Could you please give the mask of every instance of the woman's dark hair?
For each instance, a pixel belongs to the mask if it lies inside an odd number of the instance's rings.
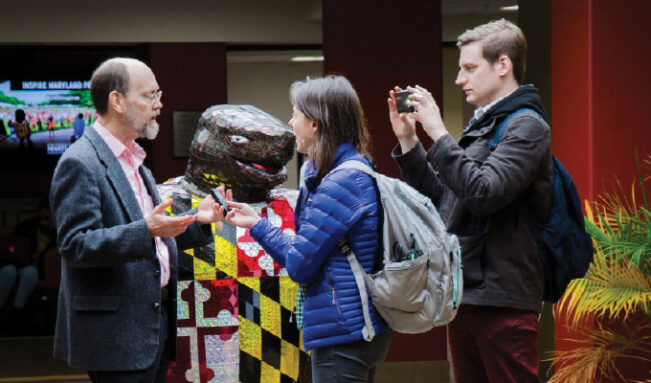
[[[26,119],[26,115],[23,109],[16,109],[15,114],[15,120],[17,123],[21,123]]]
[[[315,145],[308,154],[316,163],[318,171],[317,179],[318,183],[331,169],[338,146],[342,143],[348,141],[352,142],[356,150],[363,155],[369,153],[370,140],[359,98],[350,82],[343,76],[330,75],[323,78],[308,79],[295,82],[290,87],[290,102],[309,119],[314,120],[317,126]]]

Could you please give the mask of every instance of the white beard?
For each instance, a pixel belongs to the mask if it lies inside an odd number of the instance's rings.
[[[145,138],[149,140],[153,140],[156,138],[159,131],[159,124],[154,120],[147,119],[145,122],[141,121],[131,105],[129,103],[125,116],[127,123],[131,125],[132,130],[137,134],[139,138]]]
[[[145,125],[144,137],[141,134],[141,138],[145,138],[149,140],[153,140],[156,138],[159,131],[159,124],[155,121],[151,121],[151,122]]]

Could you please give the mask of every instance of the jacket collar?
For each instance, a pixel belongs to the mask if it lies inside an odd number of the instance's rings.
[[[468,126],[464,128],[464,135],[473,136],[480,136],[486,133],[486,129],[481,129],[487,125],[494,126],[496,121],[500,121],[516,111],[523,108],[529,108],[538,112],[545,120],[547,119],[545,111],[540,101],[538,90],[531,84],[520,85],[518,89],[500,100],[489,108],[479,119],[471,119]]]
[[[340,144],[337,149],[333,160],[333,164],[330,169],[333,169],[344,162],[354,158],[358,160],[363,161],[363,157],[357,153],[353,144],[349,141]],[[305,183],[307,188],[311,191],[315,189],[317,185],[315,183],[316,177],[318,172],[316,166],[316,162],[310,159],[305,172]]]
[[[129,182],[117,158],[103,139],[92,126],[89,126],[84,135],[91,143],[95,150],[100,161],[106,167],[106,176],[112,185],[119,200],[132,221],[143,220],[143,215],[142,211]],[[155,195],[152,190],[148,190],[151,196]],[[152,186],[146,182],[147,189]],[[145,178],[142,171],[139,173]]]

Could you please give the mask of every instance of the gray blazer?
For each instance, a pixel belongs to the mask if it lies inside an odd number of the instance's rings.
[[[54,345],[54,355],[67,361],[70,366],[85,370],[129,370],[146,368],[152,364],[158,347],[160,320],[160,265],[156,255],[154,241],[150,236],[144,217],[129,183],[118,161],[105,142],[93,128],[89,127],[83,136],[66,150],[57,164],[51,184],[50,200],[57,231],[57,241],[62,257],[62,267]],[[176,315],[177,245],[182,249],[207,244],[211,239],[210,226],[195,222],[178,239],[164,239],[170,254],[170,273],[168,306],[169,318],[168,342],[174,356],[176,341]],[[152,174],[144,165],[139,170],[155,205],[161,202]]]

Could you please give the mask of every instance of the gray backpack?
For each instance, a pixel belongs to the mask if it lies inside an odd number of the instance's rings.
[[[384,213],[383,228],[383,269],[371,275],[365,273],[351,249],[343,239],[339,246],[346,256],[354,274],[361,297],[365,324],[363,331],[364,338],[369,342],[375,335],[369,314],[368,297],[381,315],[393,330],[402,333],[421,333],[450,322],[455,317],[462,294],[463,281],[460,246],[456,235],[446,233],[445,226],[431,200],[400,180],[377,173],[368,166],[358,161],[346,161],[330,171],[345,169],[357,169],[375,178]]]

